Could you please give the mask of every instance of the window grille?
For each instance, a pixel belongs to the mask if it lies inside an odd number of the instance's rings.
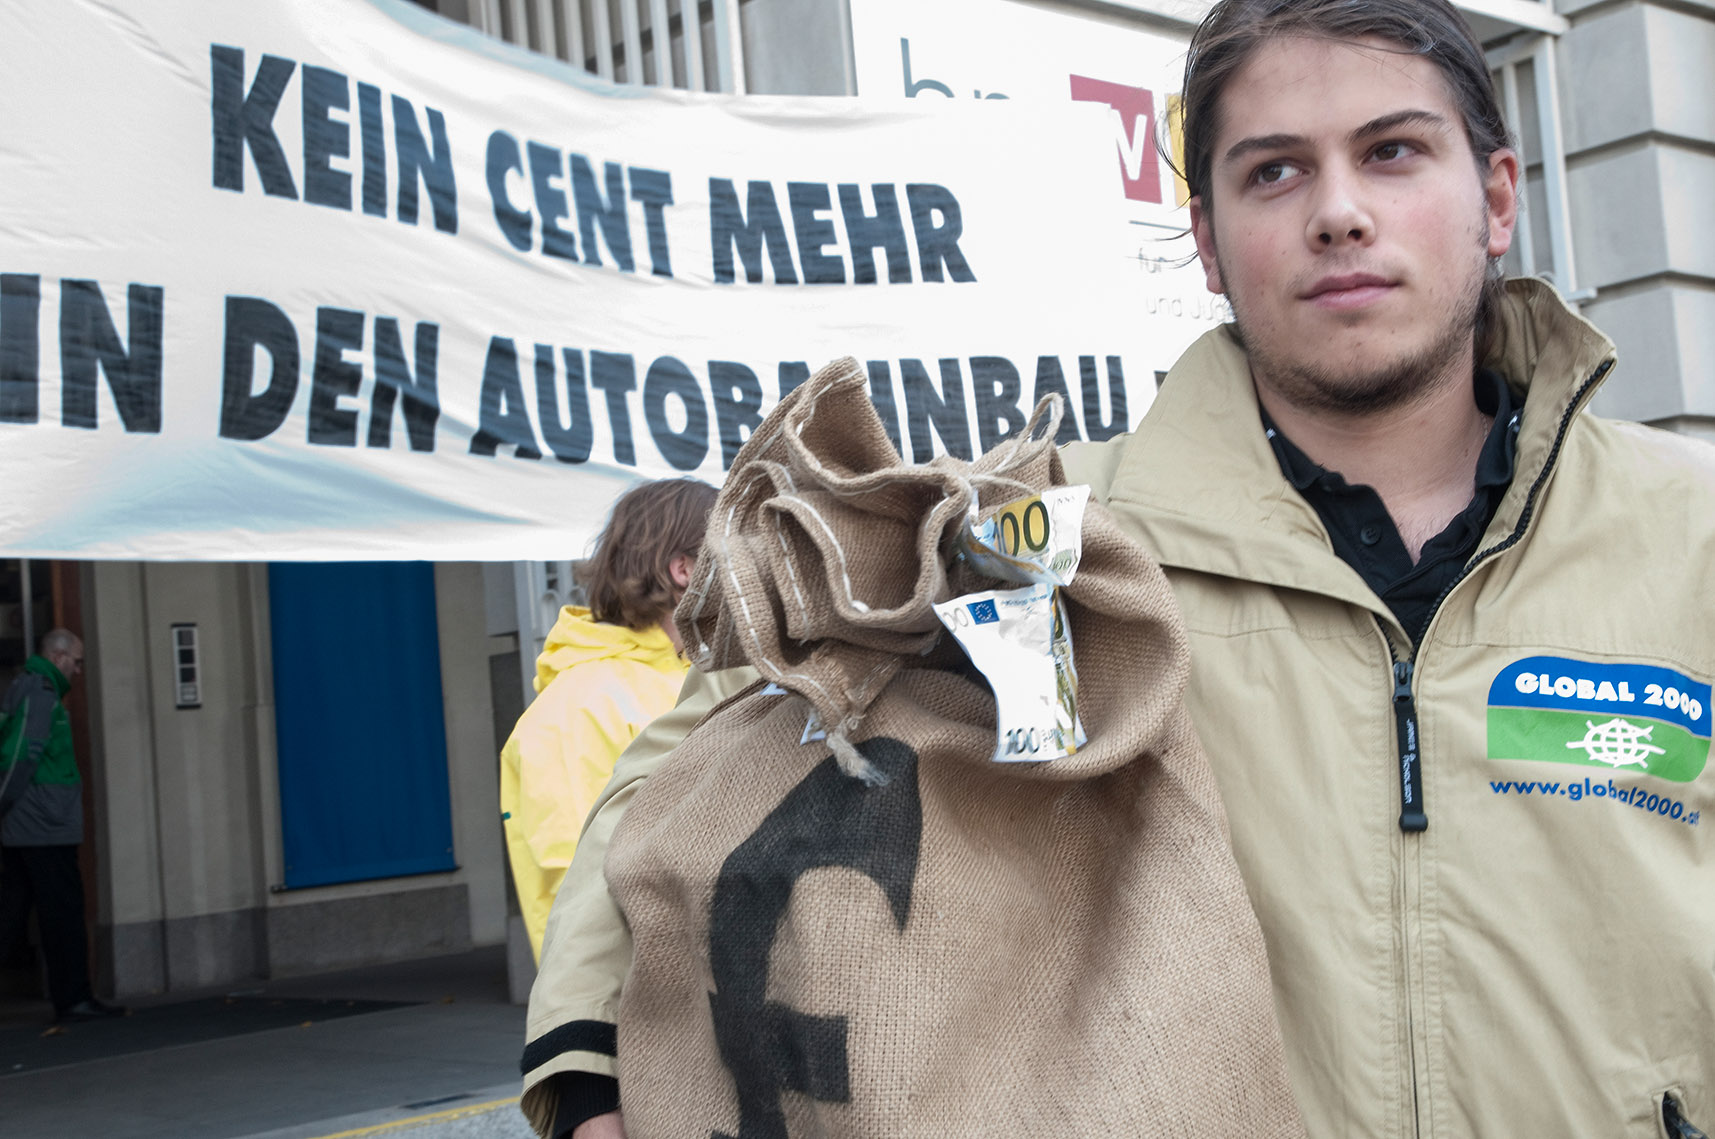
[[[1507,257],[1508,269],[1521,275],[1542,277],[1555,286],[1565,300],[1574,305],[1594,298],[1595,290],[1578,288],[1570,217],[1565,148],[1560,116],[1554,37],[1545,33],[1516,38],[1488,52],[1488,60],[1506,118],[1519,136],[1521,217],[1515,232],[1514,250]]]
[[[487,34],[570,63],[606,80],[691,90],[744,94],[742,38],[739,33],[739,0],[470,0],[470,24]]]

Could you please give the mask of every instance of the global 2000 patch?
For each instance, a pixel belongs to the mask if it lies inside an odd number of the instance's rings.
[[[1488,758],[1574,764],[1641,773],[1677,782],[1692,782],[1704,770],[1711,744],[1711,686],[1669,668],[1642,664],[1590,662],[1550,656],[1524,658],[1506,667],[1493,679],[1488,698]]]

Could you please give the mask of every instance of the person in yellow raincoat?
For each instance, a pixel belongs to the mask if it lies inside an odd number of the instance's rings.
[[[539,962],[549,912],[589,812],[609,779],[617,756],[650,721],[673,706],[688,668],[671,614],[690,577],[716,490],[693,478],[640,483],[618,499],[591,560],[585,585],[590,607],[564,606],[536,661],[535,698],[518,721],[500,756],[500,804],[512,873],[533,953]]]

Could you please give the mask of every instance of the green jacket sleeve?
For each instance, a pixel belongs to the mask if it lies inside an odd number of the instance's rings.
[[[549,1134],[557,1107],[549,1076],[570,1070],[615,1076],[616,1019],[620,992],[630,962],[631,938],[625,920],[608,891],[602,868],[608,844],[626,808],[644,782],[710,709],[759,679],[752,669],[734,669],[713,673],[691,671],[677,705],[648,726],[618,759],[612,777],[589,816],[549,915],[538,976],[530,994],[524,1057],[524,1112],[539,1135]]]
[[[26,673],[15,680],[0,702],[0,723],[4,724],[3,735],[9,754],[0,755],[0,814],[4,815],[24,794],[34,780],[35,773],[51,733],[55,695],[44,680]]]

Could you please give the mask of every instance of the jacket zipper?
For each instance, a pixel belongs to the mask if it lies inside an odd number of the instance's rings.
[[[1678,1099],[1672,1093],[1664,1095],[1661,1113],[1663,1126],[1670,1139],[1709,1139],[1708,1135],[1683,1117]]]
[[[1411,646],[1410,655],[1401,661],[1390,637],[1377,619],[1392,664],[1392,704],[1395,712],[1397,755],[1401,795],[1400,830],[1406,834],[1421,833],[1429,827],[1423,788],[1421,739],[1413,689],[1419,653],[1437,613],[1453,590],[1484,562],[1519,543],[1532,519],[1538,497],[1555,467],[1571,423],[1588,396],[1612,368],[1613,359],[1604,360],[1578,388],[1558,426],[1554,440],[1541,471],[1529,490],[1517,524],[1508,536],[1490,548],[1476,553],[1433,602],[1419,641]],[[1406,1023],[1414,1135],[1423,1135],[1422,1113],[1419,1101],[1419,1068],[1413,995],[1415,970],[1410,945],[1410,876],[1408,872],[1405,923]],[[1694,1127],[1690,1133],[1669,1131],[1670,1139],[1710,1139]],[[1678,1104],[1669,1097],[1664,1101],[1663,1116],[1666,1121],[1670,1101],[1677,1119]]]
[[[1419,832],[1427,829],[1428,822],[1423,806],[1421,759],[1415,702],[1411,688],[1414,660],[1395,661],[1393,667],[1395,685],[1393,695],[1400,766],[1401,798],[1400,830],[1407,832]]]
[[[1422,785],[1420,745],[1412,683],[1420,645],[1413,645],[1409,658],[1400,661],[1384,631],[1392,660],[1393,704],[1395,710],[1397,751],[1401,780],[1400,830],[1410,833],[1427,830],[1428,822]],[[1515,528],[1505,539],[1474,556],[1434,600],[1424,625],[1425,638],[1436,614],[1451,592],[1484,561],[1518,544],[1531,521],[1539,493],[1556,464],[1572,420],[1582,406],[1588,393],[1603,379],[1613,365],[1612,359],[1603,361],[1578,389],[1559,425],[1544,467],[1531,487]]]

